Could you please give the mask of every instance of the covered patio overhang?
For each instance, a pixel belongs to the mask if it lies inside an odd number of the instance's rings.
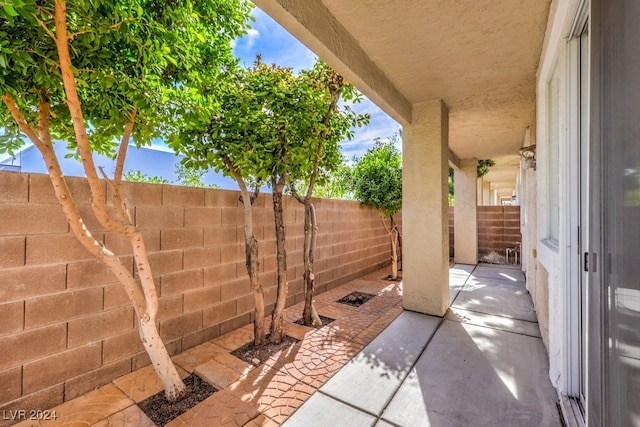
[[[513,191],[518,163],[518,154],[528,129],[535,134],[535,80],[551,1],[500,0],[481,2],[475,0],[406,2],[401,4],[386,0],[304,0],[253,0],[256,4],[355,85],[369,98],[403,126],[404,179],[403,184],[403,279],[405,308],[439,316],[444,315],[449,303],[448,286],[449,251],[447,213],[447,171],[450,163],[456,171],[456,237],[456,262],[476,264],[477,258],[476,215],[479,194],[475,171],[477,159],[495,159],[501,167],[486,178],[490,190],[505,197]]]

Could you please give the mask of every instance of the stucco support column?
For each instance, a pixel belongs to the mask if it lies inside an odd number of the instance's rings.
[[[490,183],[488,182],[483,180],[483,206],[487,206],[491,205],[491,196]]]
[[[476,265],[477,261],[478,240],[477,237],[477,159],[465,159],[460,161],[460,169],[454,169],[454,221],[455,225],[454,244],[455,261],[459,263]]]
[[[414,105],[412,115],[412,123],[404,129],[403,142],[403,208],[402,212],[403,232],[403,304],[406,309],[443,317],[449,305],[449,274],[448,199],[448,109],[440,99]]]

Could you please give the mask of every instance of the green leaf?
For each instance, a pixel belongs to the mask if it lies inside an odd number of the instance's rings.
[[[5,11],[6,15],[10,17],[14,17],[18,16],[18,13],[12,5],[6,3],[4,4],[3,5],[3,10]]]

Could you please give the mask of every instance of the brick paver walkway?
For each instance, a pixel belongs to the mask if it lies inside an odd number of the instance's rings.
[[[324,293],[315,298],[319,314],[337,320],[319,329],[315,329],[293,324],[301,317],[302,305],[298,304],[288,308],[285,313],[287,334],[301,340],[297,344],[274,355],[262,365],[254,367],[231,355],[230,352],[252,341],[252,325],[248,325],[189,350],[173,358],[183,378],[194,372],[220,390],[207,399],[169,423],[168,426],[276,426],[281,424],[319,388],[393,321],[401,312],[401,284],[384,280],[387,270],[380,270]],[[136,404],[161,390],[161,384],[150,365],[116,380],[109,384],[52,409],[56,412],[57,420],[39,423],[45,426],[150,426],[154,425]],[[335,302],[354,291],[376,294],[375,298],[357,308]],[[18,426],[33,426],[34,421],[18,424]]]

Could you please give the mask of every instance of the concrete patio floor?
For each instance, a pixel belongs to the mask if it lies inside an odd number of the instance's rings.
[[[450,271],[450,289],[452,304],[444,319],[405,311],[394,322],[359,353],[283,424],[288,427],[344,425],[360,426],[561,426],[556,394],[548,376],[548,357],[542,342],[531,299],[525,288],[524,277],[521,271],[504,267],[455,265]]]
[[[451,308],[444,319],[401,310],[402,285],[384,279],[388,270],[379,270],[322,294],[316,298],[318,313],[337,320],[318,330],[292,323],[300,318],[302,307],[300,303],[285,310],[287,334],[301,340],[289,349],[276,354],[261,366],[254,367],[232,356],[230,352],[253,340],[251,324],[189,350],[173,358],[183,378],[194,372],[220,390],[207,399],[169,423],[168,426],[221,426],[225,425],[268,426],[360,426],[469,426],[561,426],[555,402],[556,394],[548,378],[548,363],[529,295],[524,288],[524,277],[518,269],[456,265],[450,269]],[[28,421],[17,425],[130,426],[150,426],[154,425],[136,404],[162,389],[152,368],[148,366],[55,408],[56,420],[36,422]],[[377,297],[357,308],[338,303],[338,299],[354,291],[370,293]]]

